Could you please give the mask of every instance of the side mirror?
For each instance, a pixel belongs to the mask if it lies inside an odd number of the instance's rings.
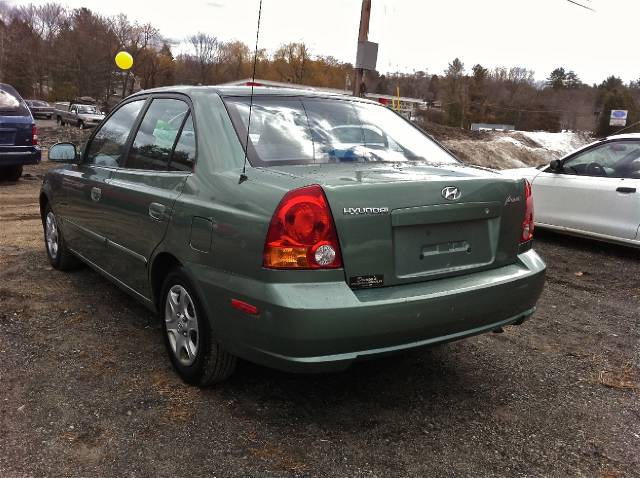
[[[563,171],[563,167],[561,161],[555,159],[550,162],[549,166],[551,170],[552,171],[557,172],[561,172]]]
[[[53,162],[70,163],[78,163],[78,157],[77,150],[75,145],[71,143],[57,143],[50,148],[48,152],[48,160]]]

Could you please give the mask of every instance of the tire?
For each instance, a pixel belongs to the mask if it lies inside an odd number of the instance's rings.
[[[78,123],[78,128],[82,130],[83,130],[85,126],[83,121],[81,120],[79,120]]]
[[[55,269],[63,271],[75,269],[79,267],[81,263],[68,249],[64,240],[61,229],[59,227],[59,223],[49,204],[46,205],[43,219],[43,223],[45,247],[50,263]]]
[[[61,127],[65,125],[64,120],[63,122],[62,117],[58,116],[57,115],[56,121],[59,127],[60,125]]]
[[[165,347],[174,368],[183,380],[188,384],[203,387],[212,385],[225,380],[234,372],[237,358],[225,351],[218,342],[213,331],[212,324],[193,286],[182,269],[177,269],[166,277],[162,290],[160,313]]]
[[[20,164],[19,166],[9,166],[0,168],[0,180],[9,181],[14,182],[19,180],[23,173],[23,168]]]

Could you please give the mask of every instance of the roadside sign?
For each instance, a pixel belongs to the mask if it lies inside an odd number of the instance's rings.
[[[627,120],[628,110],[611,110],[610,121],[610,126],[626,126]]]

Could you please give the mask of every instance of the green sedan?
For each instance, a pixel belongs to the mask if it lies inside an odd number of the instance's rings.
[[[40,196],[46,251],[54,268],[65,271],[86,263],[161,316],[167,352],[175,369],[187,383],[203,386],[224,380],[233,372],[237,357],[286,371],[317,372],[344,369],[354,361],[458,339],[521,323],[532,315],[543,286],[545,265],[532,248],[533,212],[531,189],[527,181],[464,165],[422,131],[384,106],[354,97],[297,90],[237,87],[174,87],[143,91],[126,98],[97,128],[81,151],[68,142],[52,146],[48,160],[66,163],[46,174]]]

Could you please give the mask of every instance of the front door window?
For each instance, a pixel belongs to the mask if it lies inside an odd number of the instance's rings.
[[[110,167],[117,167],[123,158],[128,137],[145,102],[144,98],[127,103],[118,109],[100,128],[88,146],[85,160],[85,164]]]

